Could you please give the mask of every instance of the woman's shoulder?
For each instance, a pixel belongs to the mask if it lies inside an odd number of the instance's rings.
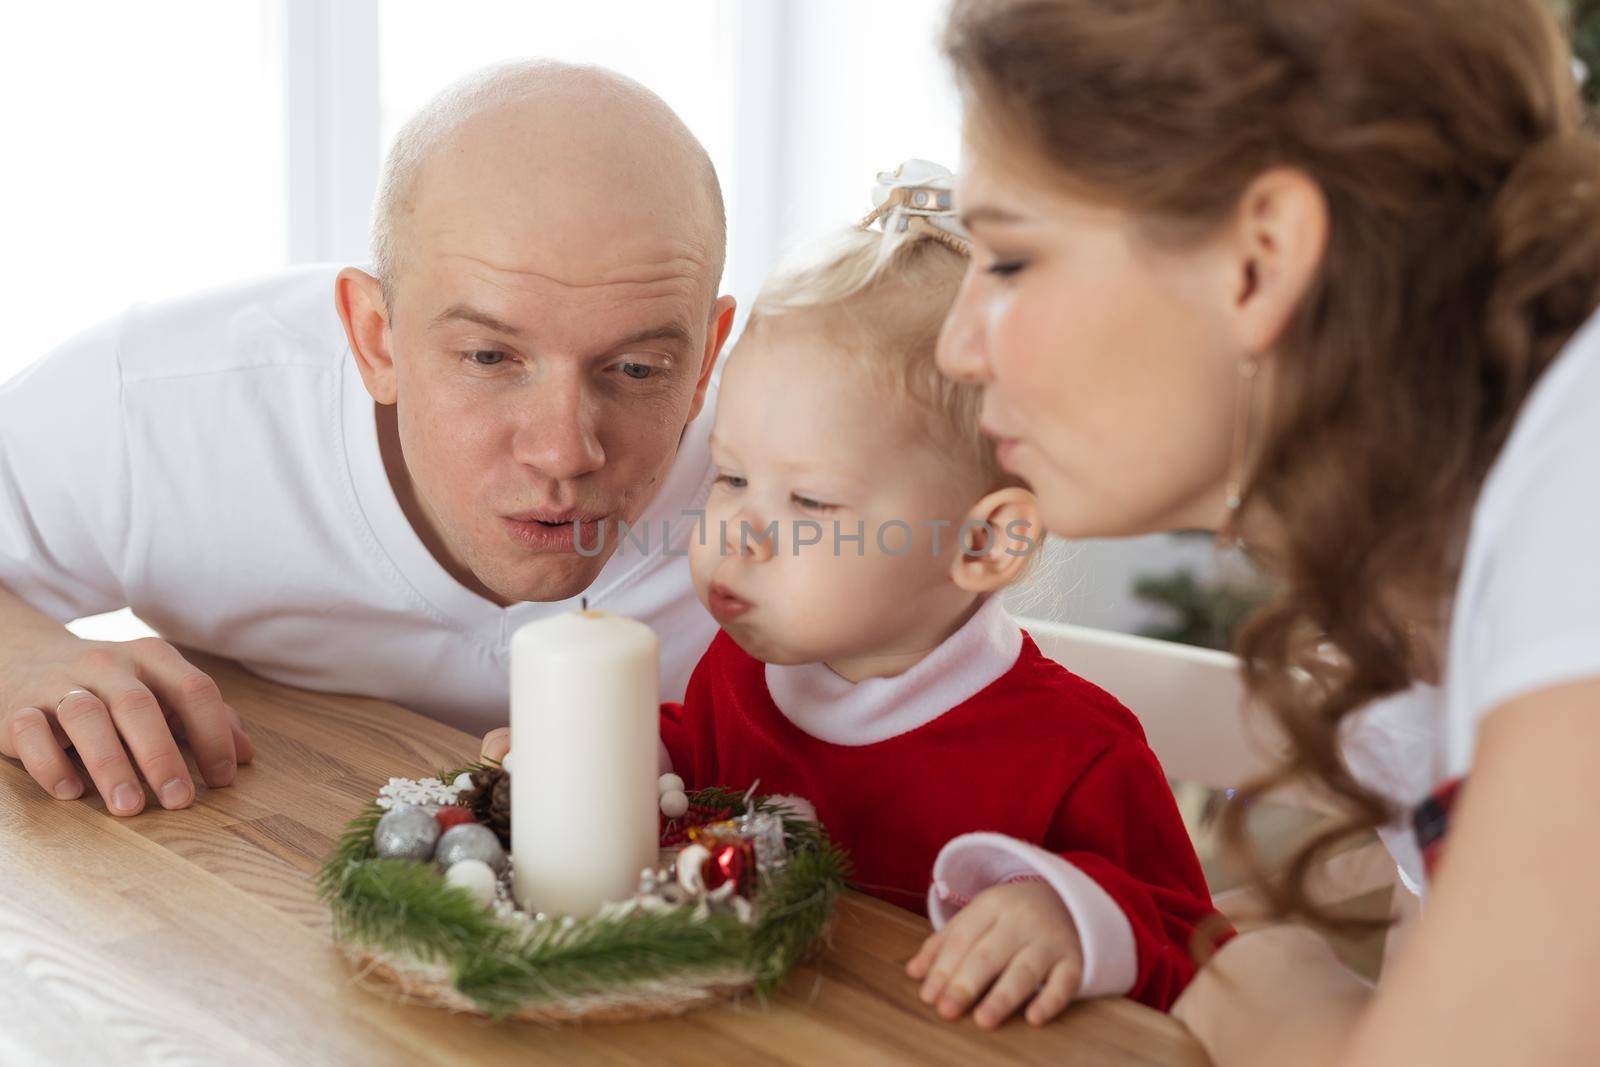
[[[1553,481],[1589,490],[1581,496],[1600,497],[1600,479],[1588,462],[1600,458],[1600,370],[1600,312],[1596,313],[1568,342],[1538,380],[1518,414],[1510,434],[1490,470],[1478,502],[1477,523],[1486,512],[1511,505],[1535,488]]]
[[[1514,697],[1549,685],[1600,675],[1600,437],[1600,319],[1586,323],[1544,373],[1523,408],[1478,497],[1454,600],[1446,681],[1447,739],[1446,765],[1458,772],[1470,763],[1478,719]]]
[[[1598,313],[1571,339],[1530,392],[1484,482],[1474,507],[1457,600],[1474,591],[1473,581],[1505,557],[1547,556],[1552,565],[1575,561],[1551,556],[1569,545],[1586,561],[1594,557],[1596,541],[1590,535],[1600,535],[1600,384],[1600,317]]]

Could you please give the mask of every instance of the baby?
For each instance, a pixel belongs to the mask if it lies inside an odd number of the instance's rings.
[[[1025,1003],[1029,1021],[1042,1025],[1075,997],[1124,994],[1165,1010],[1192,974],[1189,934],[1213,912],[1206,884],[1168,786],[1135,718],[1109,695],[1046,658],[1004,610],[999,592],[1025,573],[1040,527],[1032,493],[1002,472],[978,426],[979,394],[939,377],[933,360],[936,337],[968,266],[949,210],[947,172],[914,162],[883,181],[882,231],[857,227],[802,265],[778,272],[764,287],[724,373],[711,442],[716,474],[690,564],[697,594],[722,627],[692,674],[683,703],[663,705],[660,734],[672,768],[692,789],[713,785],[808,797],[831,836],[851,854],[858,889],[930,916],[936,930],[907,967],[946,1018],[959,1017],[987,989],[974,1014],[980,1025],[995,1026]],[[504,751],[504,739],[490,737],[485,753]]]

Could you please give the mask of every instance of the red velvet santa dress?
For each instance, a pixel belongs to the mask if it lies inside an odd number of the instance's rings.
[[[985,887],[1024,878],[1042,879],[1056,890],[1074,918],[1085,956],[1081,996],[1124,995],[1166,1009],[1192,976],[1191,932],[1213,912],[1207,885],[1166,781],[1135,717],[1108,694],[1047,658],[992,595],[960,629],[914,667],[898,676],[850,683],[823,664],[772,666],[748,656],[725,631],[719,632],[691,675],[684,702],[663,705],[660,726],[665,758],[691,789],[714,785],[807,797],[834,840],[849,852],[858,889],[928,915],[937,929]]]

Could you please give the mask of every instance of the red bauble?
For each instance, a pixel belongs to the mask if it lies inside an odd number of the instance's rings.
[[[437,812],[435,817],[442,831],[458,825],[477,821],[471,809],[461,806],[450,806],[442,808]]]
[[[754,868],[751,858],[750,845],[741,843],[720,845],[712,848],[711,855],[704,868],[704,878],[707,889],[715,889],[727,882],[732,882],[736,893],[747,895],[750,890]]]

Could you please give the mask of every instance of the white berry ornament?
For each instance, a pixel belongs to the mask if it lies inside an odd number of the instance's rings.
[[[684,780],[676,774],[668,773],[660,776],[658,780],[658,787],[660,794],[659,805],[661,813],[671,819],[679,818],[688,812],[689,802],[686,792]]]
[[[487,905],[495,899],[497,883],[496,875],[489,865],[479,860],[465,859],[452,864],[444,873],[447,884],[465,889],[481,904]]]

